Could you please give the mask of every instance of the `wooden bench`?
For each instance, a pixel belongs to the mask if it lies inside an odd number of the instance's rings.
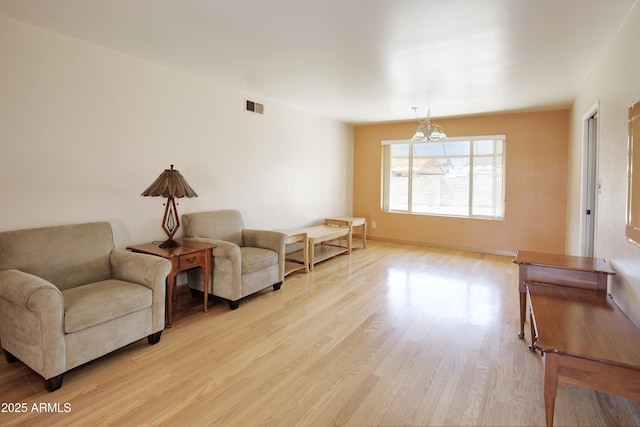
[[[532,342],[530,347],[532,351],[539,350],[544,358],[544,388],[546,425],[552,427],[557,388],[569,385],[575,385],[634,399],[640,403],[640,330],[604,291],[533,282],[526,283],[530,306]]]
[[[304,250],[291,253],[286,256],[288,260],[300,263],[308,263],[309,270],[313,270],[315,264],[322,261],[343,253],[351,253],[352,229],[350,226],[329,225],[319,225],[295,230],[278,230],[288,235],[301,234],[306,234],[308,243],[307,254],[304,253]],[[327,243],[341,238],[347,237],[347,246],[343,246],[338,244]]]

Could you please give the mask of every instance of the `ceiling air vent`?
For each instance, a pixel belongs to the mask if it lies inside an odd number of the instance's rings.
[[[259,114],[263,114],[264,110],[264,108],[263,104],[248,100],[246,100],[246,111],[254,112]]]

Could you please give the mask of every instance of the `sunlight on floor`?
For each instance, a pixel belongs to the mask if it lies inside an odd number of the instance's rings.
[[[402,269],[390,268],[388,271],[387,282],[389,302],[394,311],[394,315],[402,317],[408,313],[424,312],[438,318],[440,322],[445,321],[467,325],[490,325],[501,321],[501,298],[495,287],[479,281],[471,281],[463,279],[449,278],[427,272],[413,272]]]

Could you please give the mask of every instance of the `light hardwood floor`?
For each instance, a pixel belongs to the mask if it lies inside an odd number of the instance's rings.
[[[19,362],[9,365],[3,358],[0,362],[0,400],[4,403],[26,403],[27,413],[0,413],[0,425],[142,425],[317,426],[340,425],[360,426],[493,425],[518,426],[544,425],[541,356],[530,352],[525,341],[518,339],[518,308],[517,267],[509,257],[371,241],[367,248],[320,263],[313,272],[291,274],[277,293],[269,289],[242,301],[238,310],[230,311],[226,303],[214,301],[208,313],[201,312],[201,299],[192,299],[186,287],[180,287],[173,328],[165,330],[159,345],[149,346],[145,339],[66,374],[61,390],[47,394],[39,377]],[[640,405],[630,400],[575,387],[559,390],[555,416],[556,425],[640,425]],[[33,411],[43,403],[59,404],[61,413]]]

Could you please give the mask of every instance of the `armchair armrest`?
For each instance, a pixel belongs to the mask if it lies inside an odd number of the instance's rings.
[[[215,244],[216,246],[212,251],[212,256],[217,257],[222,257],[240,260],[241,255],[239,246],[231,242],[215,239],[199,237],[191,237],[183,239],[185,240],[204,243]]]
[[[50,298],[54,298],[56,293],[62,303],[62,295],[58,288],[46,280],[34,275],[16,269],[0,270],[0,297],[20,307],[33,311],[41,311],[41,298],[34,298],[34,294],[38,291],[44,290],[48,290],[52,292]]]
[[[244,246],[255,247],[274,250],[280,254],[284,253],[285,244],[287,237],[287,235],[281,232],[272,230],[266,230],[244,229],[243,232],[243,238]]]
[[[285,254],[286,241],[288,237],[285,233],[273,230],[266,230],[244,229],[243,232],[243,239],[245,246],[257,247],[260,248],[274,250],[278,255],[278,279],[281,283],[284,278]]]
[[[116,249],[110,253],[110,258],[112,278],[142,285],[149,287],[155,292],[157,291],[162,292],[164,298],[165,281],[171,271],[171,262],[167,259],[147,254],[130,252]]]
[[[198,237],[193,237],[184,239],[197,242],[214,244],[217,246],[212,250],[213,262],[213,271],[210,282],[213,287],[217,287],[217,295],[236,301],[243,295],[241,275],[242,269],[242,254],[239,246],[234,243],[222,240]]]
[[[150,288],[153,293],[153,311],[152,325],[153,333],[163,330],[165,323],[165,308],[166,280],[172,268],[171,260],[147,254],[130,252],[122,250],[113,250],[110,255],[112,278],[138,284]]]
[[[31,274],[18,270],[10,269],[0,271],[0,337],[2,341],[2,347],[47,379],[57,376],[66,370],[66,346],[64,336],[64,300],[62,294],[58,288],[46,280]]]

